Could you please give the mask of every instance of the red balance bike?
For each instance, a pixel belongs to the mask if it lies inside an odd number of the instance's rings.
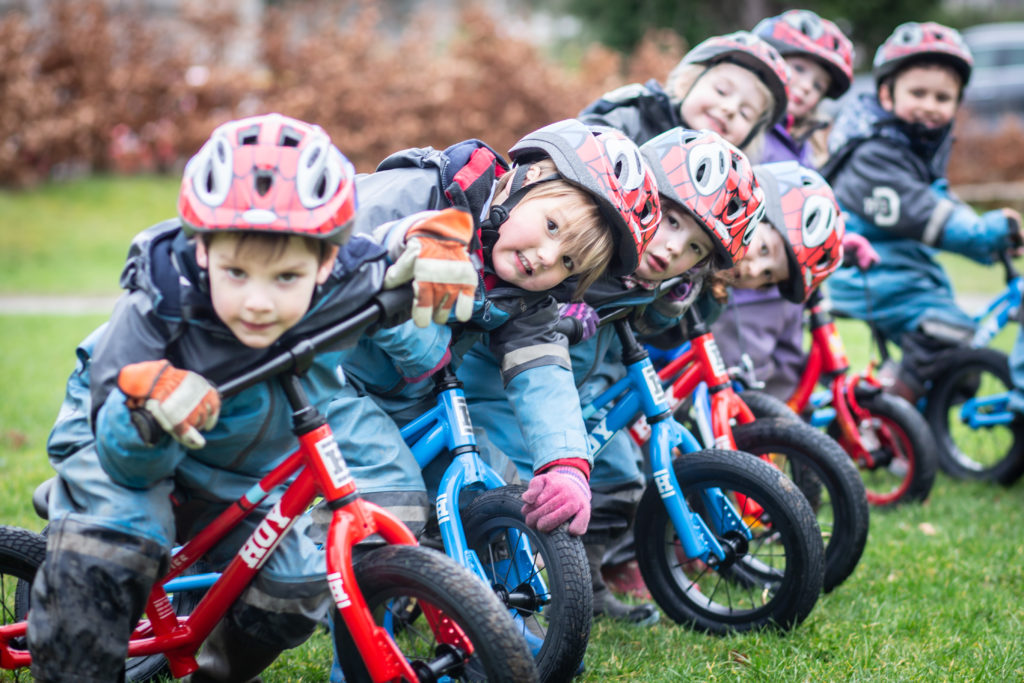
[[[787,403],[792,410],[808,419],[813,426],[824,427],[842,446],[859,469],[870,504],[882,506],[905,502],[927,500],[934,482],[937,468],[937,446],[926,421],[911,403],[899,397],[883,392],[872,361],[863,373],[851,372],[848,358],[833,317],[824,306],[821,294],[815,291],[807,305],[807,315],[812,340],[807,362],[797,388]],[[744,398],[755,414],[773,414],[764,394],[743,392]]]
[[[300,378],[318,350],[351,343],[371,324],[400,317],[395,312],[408,310],[409,294],[404,292],[386,292],[347,319],[307,339],[219,388],[222,398],[276,377],[293,410],[293,423],[300,447],[175,554],[167,574],[152,589],[144,616],[129,639],[129,658],[161,653],[168,661],[171,674],[179,678],[197,670],[195,653],[277,546],[276,542],[321,494],[332,514],[326,541],[327,582],[336,606],[334,638],[347,682],[467,680],[530,681],[538,679],[530,651],[507,611],[487,585],[443,554],[418,546],[414,536],[395,516],[360,497],[328,424],[306,397]],[[291,480],[282,496],[188,616],[177,616],[162,584],[183,574],[276,488]],[[29,607],[25,598],[26,562],[0,564],[0,596],[4,623],[0,627],[0,669],[28,667],[32,660],[26,648],[26,622],[22,620]],[[378,534],[390,545],[371,552],[353,567],[352,546],[373,534]]]

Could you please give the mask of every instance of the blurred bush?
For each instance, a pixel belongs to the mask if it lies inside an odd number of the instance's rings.
[[[180,19],[190,26],[189,38],[162,30],[150,17],[122,9],[113,13],[102,0],[54,0],[40,25],[13,11],[0,19],[0,185],[27,186],[51,177],[96,171],[167,171],[195,152],[217,124],[235,117],[273,110],[322,125],[361,171],[371,171],[384,156],[408,146],[443,146],[477,136],[504,153],[523,133],[572,115],[603,92],[630,80],[663,79],[685,51],[682,41],[671,34],[655,34],[628,59],[600,46],[589,47],[572,69],[557,62],[528,41],[509,36],[481,9],[466,8],[443,42],[426,17],[415,17],[398,36],[384,29],[374,3],[305,2],[273,7],[264,14],[259,42],[262,63],[245,69],[227,67],[222,59],[203,66],[189,63],[186,40],[200,38],[209,46],[223,45],[234,26],[230,5],[196,4]]]
[[[216,125],[236,117],[273,110],[322,125],[361,171],[371,171],[384,156],[408,146],[445,146],[467,138],[479,137],[504,153],[523,133],[572,115],[602,93],[625,83],[665,78],[687,47],[673,31],[650,32],[637,50],[626,57],[594,43],[567,63],[505,30],[488,12],[466,5],[454,26],[438,30],[428,13],[407,18],[400,33],[388,29],[373,1],[277,3],[264,12],[258,37],[259,63],[243,68],[229,66],[222,52],[238,25],[231,2],[182,3],[180,30],[170,30],[155,17],[130,10],[133,4],[86,0],[50,0],[34,19],[12,10],[0,16],[0,186],[27,186],[50,178],[99,171],[128,173],[179,170],[181,162],[195,152]],[[997,130],[961,121],[949,175],[955,184],[1024,180],[1024,132],[1019,121],[1006,119]],[[206,56],[199,65],[191,60],[197,45]]]

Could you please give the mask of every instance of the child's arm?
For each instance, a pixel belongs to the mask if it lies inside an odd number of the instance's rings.
[[[832,184],[838,201],[846,210],[868,221],[874,229],[868,236],[871,240],[912,239],[934,247],[956,252],[982,262],[991,262],[992,254],[1011,246],[1010,223],[1003,211],[991,211],[979,216],[968,206],[933,187],[922,161],[908,154],[905,148],[880,140],[872,140],[861,144],[835,176]]]

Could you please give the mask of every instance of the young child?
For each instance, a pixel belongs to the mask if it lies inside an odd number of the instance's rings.
[[[480,285],[470,322],[454,328],[436,323],[422,330],[407,323],[363,340],[344,361],[345,372],[364,397],[339,394],[334,405],[350,415],[379,415],[379,407],[401,425],[422,413],[433,402],[431,372],[450,360],[454,363],[474,344],[501,364],[496,387],[515,414],[508,427],[520,430],[532,447],[534,487],[525,495],[527,523],[547,532],[568,521],[570,534],[583,534],[590,514],[588,479],[590,458],[565,337],[555,330],[560,315],[552,290],[572,275],[580,293],[606,268],[619,274],[633,271],[661,219],[655,182],[633,143],[613,129],[592,129],[573,119],[552,124],[525,136],[510,149],[511,171],[491,149],[472,139],[442,152],[428,148],[407,150],[387,158],[375,173],[359,179],[360,219],[369,225],[449,202],[478,217]],[[395,512],[414,529],[423,527],[429,510],[426,484],[413,456],[402,443],[388,458],[379,458],[378,434],[360,428],[361,417],[353,419],[350,467],[364,495]],[[401,232],[390,226],[380,237],[387,246]],[[453,330],[457,341],[448,352]]]
[[[871,318],[883,334],[900,345],[903,356],[897,369],[880,374],[890,390],[914,402],[921,394],[937,353],[967,341],[975,328],[972,319],[956,305],[949,277],[936,258],[937,249],[955,252],[983,263],[991,263],[994,253],[1021,245],[1020,215],[1009,208],[978,214],[949,193],[945,176],[951,142],[953,120],[971,72],[972,56],[958,32],[940,24],[908,22],[899,26],[875,53],[873,69],[877,93],[864,96],[840,113],[828,141],[832,155],[823,170],[846,214],[849,229],[868,238],[881,256],[881,263],[868,274],[844,267],[831,278],[829,289],[834,308],[861,319]]]
[[[664,88],[654,80],[627,85],[605,94],[581,112],[579,118],[587,123],[608,125],[619,129],[639,144],[674,127],[712,130],[754,158],[765,130],[785,116],[788,99],[788,69],[785,62],[775,49],[752,33],[741,31],[709,38],[691,49],[669,75]]]
[[[732,265],[743,254],[761,215],[762,195],[754,179],[750,164],[741,152],[713,132],[675,129],[659,135],[640,147],[657,180],[661,196],[662,222],[637,268],[629,276],[605,276],[586,292],[585,302],[574,306],[573,313],[590,332],[589,338],[571,347],[572,366],[581,405],[585,405],[625,374],[619,342],[611,326],[593,332],[594,309],[625,306],[636,307],[639,321],[648,329],[671,325],[682,315],[707,271]],[[659,614],[653,605],[628,606],[611,594],[602,577],[601,567],[606,548],[629,530],[646,481],[638,463],[639,453],[627,434],[620,433],[598,454],[589,483],[594,501],[591,522],[583,538],[591,568],[595,614],[645,625],[656,623]],[[512,459],[525,480],[533,473],[533,450],[514,427],[514,414],[497,387],[500,370],[493,358],[475,349],[468,354],[458,372],[463,381],[480,447],[489,459],[500,461],[503,455]],[[689,272],[686,284],[665,292],[661,282]]]
[[[789,10],[779,15],[761,20],[752,31],[774,47],[785,60],[789,68],[787,113],[784,120],[769,128],[765,136],[765,146],[760,162],[767,163],[776,161],[795,160],[811,168],[816,168],[810,136],[828,124],[815,118],[817,107],[823,98],[839,98],[848,90],[852,82],[854,51],[851,42],[834,23],[809,10]]]
[[[814,118],[817,106],[823,97],[838,98],[849,88],[852,78],[853,49],[851,43],[835,24],[808,10],[790,10],[758,23],[752,31],[777,49],[789,67],[789,100],[785,120],[771,127],[766,133],[762,163],[793,160],[809,168],[815,167],[809,136],[823,124]],[[730,291],[727,306],[712,328],[717,343],[727,365],[752,371],[756,382],[763,382],[765,391],[785,401],[792,394],[805,360],[803,349],[803,305],[781,295],[777,287],[766,285],[752,289],[734,288]]]
[[[348,239],[356,209],[354,170],[320,127],[272,113],[222,124],[185,168],[178,201],[179,217],[146,229],[133,240],[121,281],[126,290],[109,320],[78,349],[79,362],[47,448],[58,476],[49,498],[50,529],[45,561],[34,581],[27,633],[37,681],[123,681],[128,639],[142,611],[151,586],[166,567],[175,541],[189,538],[297,448],[287,400],[276,382],[268,381],[221,402],[214,385],[273,353],[274,347],[317,330],[354,311],[381,288],[387,265],[383,248],[364,237]],[[250,681],[285,649],[300,645],[320,622],[329,603],[323,554],[308,536],[309,519],[298,519],[247,589],[205,642],[193,681]],[[424,215],[416,235],[425,254],[458,238],[469,241],[471,222],[465,214],[453,211]],[[337,371],[339,352],[317,355],[303,382],[309,397],[322,412],[345,382]],[[207,556],[215,568],[224,566],[280,496],[277,491]],[[421,295],[454,300],[459,293],[422,276],[417,283]],[[149,413],[163,429],[156,434],[136,427],[135,413]],[[465,249],[445,253],[457,263],[469,263]]]

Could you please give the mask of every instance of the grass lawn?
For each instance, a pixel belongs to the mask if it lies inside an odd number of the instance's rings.
[[[861,563],[850,579],[820,601],[808,620],[790,635],[763,633],[716,638],[691,632],[665,621],[649,630],[596,622],[581,681],[1024,681],[1024,530],[1024,483],[1010,488],[954,481],[940,474],[929,503],[886,511],[873,510],[870,538]],[[0,293],[113,293],[129,237],[145,226],[173,214],[177,183],[167,179],[143,178],[127,180],[95,179],[18,194],[0,193]],[[45,442],[74,364],[74,345],[103,320],[103,316],[0,315],[0,455],[0,522],[39,530],[44,523],[31,512],[30,495],[35,485],[51,473],[45,457]],[[267,683],[326,680],[331,658],[327,636],[318,633],[309,643],[288,653],[263,676]],[[999,272],[950,257],[949,266],[956,283],[965,291],[990,295],[1002,286]],[[864,326],[845,320],[839,326],[855,367],[864,364],[872,350]],[[1005,330],[996,345],[1009,350],[1016,330]]]

